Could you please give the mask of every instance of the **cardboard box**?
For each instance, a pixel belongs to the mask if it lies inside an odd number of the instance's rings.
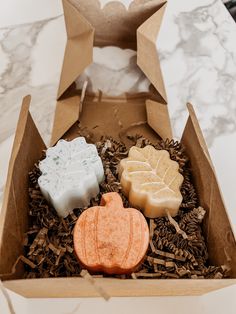
[[[115,137],[124,136],[127,130],[134,134],[139,133],[152,140],[159,138],[172,137],[165,90],[156,49],[156,40],[160,27],[166,4],[159,1],[147,1],[145,6],[133,3],[128,13],[121,4],[113,3],[101,10],[96,1],[74,0],[63,0],[65,19],[68,37],[58,94],[58,99],[52,135],[52,144],[62,137],[70,139],[78,135],[76,123],[79,119],[82,125],[93,131],[97,138],[105,134]],[[5,287],[26,297],[92,297],[99,296],[98,290],[88,281],[82,278],[22,279],[23,271],[23,266],[19,264],[12,275],[12,268],[17,258],[23,252],[23,234],[27,231],[28,223],[28,173],[41,156],[42,151],[45,146],[29,112],[30,97],[26,96],[23,101],[12,152],[0,220],[0,271]],[[96,278],[94,282],[111,296],[152,296],[175,295],[198,295],[231,285],[236,283],[236,249],[235,240],[217,182],[214,169],[196,117],[192,106],[188,104],[189,116],[181,141],[186,148],[191,161],[196,186],[201,204],[207,211],[204,221],[204,233],[208,246],[210,263],[217,265],[227,264],[231,269],[231,279],[183,279],[179,280],[169,279],[134,279]],[[137,42],[137,61],[139,66],[153,84],[152,90],[149,94],[127,95],[118,98],[101,95],[86,95],[82,108],[80,101],[80,97],[73,87],[73,83],[77,77],[92,61],[92,52],[93,46],[119,45],[121,47],[135,47]]]

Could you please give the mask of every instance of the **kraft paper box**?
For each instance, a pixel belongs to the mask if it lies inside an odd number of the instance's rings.
[[[162,138],[172,138],[165,91],[156,46],[156,41],[160,28],[166,5],[160,1],[134,1],[127,12],[122,4],[114,2],[101,9],[98,1],[76,0],[63,0],[66,27],[68,36],[58,93],[58,99],[52,135],[52,144],[62,137],[69,139],[78,136],[77,124],[78,118],[82,125],[93,131],[98,139],[102,135],[106,134],[118,138],[121,130],[120,125],[121,121],[123,130],[127,130],[131,125],[135,126],[129,131],[135,134],[141,134],[151,140]],[[9,289],[27,297],[94,297],[100,295],[94,285],[82,278],[22,279],[23,273],[23,265],[18,264],[12,275],[12,268],[17,258],[23,251],[23,238],[28,226],[28,173],[39,159],[45,146],[29,112],[30,97],[26,96],[23,101],[12,152],[0,220],[0,273],[5,286]],[[95,285],[100,286],[109,296],[146,296],[181,295],[199,295],[236,283],[236,249],[235,240],[221,195],[211,160],[196,117],[192,106],[188,104],[189,116],[181,141],[184,145],[190,158],[196,186],[201,204],[207,211],[204,221],[204,234],[208,246],[210,262],[215,265],[228,265],[231,269],[231,277],[227,279],[138,279],[94,278]],[[109,45],[137,49],[137,63],[152,84],[151,92],[120,97],[108,97],[102,94],[96,95],[86,95],[82,106],[80,100],[80,94],[75,91],[73,82],[92,61],[92,54],[93,46],[107,46]]]

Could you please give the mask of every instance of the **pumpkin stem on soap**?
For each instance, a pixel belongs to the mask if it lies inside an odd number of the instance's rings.
[[[100,204],[101,206],[105,206],[109,205],[109,207],[115,210],[115,209],[119,209],[123,207],[123,204],[122,199],[118,193],[114,192],[111,192],[103,194],[101,200]]]

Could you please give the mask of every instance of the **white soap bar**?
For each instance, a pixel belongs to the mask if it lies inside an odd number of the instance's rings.
[[[59,140],[57,144],[46,151],[46,158],[39,163],[39,167],[42,173],[38,180],[41,191],[44,196],[54,207],[60,217],[65,217],[75,208],[85,207],[89,205],[91,198],[96,197],[99,192],[99,184],[104,180],[104,171],[101,159],[99,156],[95,145],[86,143],[84,137],[79,137],[69,142],[64,140]]]

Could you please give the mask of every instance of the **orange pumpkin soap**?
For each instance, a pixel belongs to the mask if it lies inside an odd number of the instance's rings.
[[[122,200],[118,193],[113,192],[102,195],[101,205],[89,208],[82,213],[76,223],[73,234],[74,246],[75,252],[81,264],[90,271],[96,272],[100,271],[109,274],[125,274],[132,273],[142,261],[148,248],[149,240],[149,231],[147,223],[142,213],[133,208],[124,208]]]

